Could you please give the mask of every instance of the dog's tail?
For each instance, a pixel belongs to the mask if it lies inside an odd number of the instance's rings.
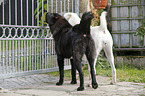
[[[107,12],[105,11],[104,10],[101,14],[100,19],[100,26],[104,31],[105,33],[107,29],[107,23],[106,18]]]

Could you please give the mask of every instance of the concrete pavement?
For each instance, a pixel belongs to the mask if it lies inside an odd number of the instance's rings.
[[[141,83],[125,82],[118,82],[114,85],[110,85],[110,78],[112,77],[108,77],[96,76],[97,77],[97,81],[99,85],[100,86],[96,89],[90,88],[92,87],[87,87],[87,86],[89,83],[88,77],[85,78],[85,90],[83,91],[78,91],[76,90],[79,85],[79,80],[78,83],[74,85],[70,84],[70,80],[65,80],[64,84],[61,86],[56,86],[55,83],[57,82],[57,78],[53,77],[51,77],[52,80],[49,79],[48,75],[43,75],[39,76],[35,76],[40,79],[39,80],[32,78],[34,79],[29,80],[29,82],[24,80],[23,79],[23,83],[25,81],[25,86],[24,84],[18,87],[18,83],[17,86],[17,88],[11,88],[7,86],[7,88],[4,86],[2,86],[6,88],[1,89],[0,92],[0,96],[145,96],[145,83]],[[18,80],[19,84],[22,82],[22,81]],[[30,82],[31,84],[29,84]],[[41,79],[43,80],[40,80]],[[16,80],[15,81],[16,83]]]

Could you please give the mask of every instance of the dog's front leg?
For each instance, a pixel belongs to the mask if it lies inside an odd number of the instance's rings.
[[[76,68],[73,62],[73,59],[70,59],[71,63],[71,71],[72,79],[71,84],[77,84],[76,77]]]
[[[64,80],[64,58],[60,57],[57,57],[57,60],[59,68],[59,73],[60,75],[59,82],[56,83],[56,85],[62,85]]]

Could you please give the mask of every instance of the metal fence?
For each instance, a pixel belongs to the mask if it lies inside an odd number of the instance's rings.
[[[112,14],[112,33],[114,41],[114,49],[119,51],[122,50],[136,50],[145,51],[145,35],[142,39],[142,36],[135,36],[136,30],[139,26],[143,25],[143,20],[145,17],[145,0],[112,0],[111,4]]]
[[[58,70],[58,68],[56,60],[56,56],[54,48],[54,42],[52,37],[50,33],[49,26],[44,23],[45,15],[46,12],[54,12],[59,13],[62,15],[66,12],[74,12],[79,13],[79,0],[3,0],[0,6],[0,79],[23,75],[34,74],[46,72],[49,72]],[[69,60],[65,60],[65,69],[66,69],[70,68],[70,64]]]

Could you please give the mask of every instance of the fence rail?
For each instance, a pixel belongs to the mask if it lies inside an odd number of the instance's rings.
[[[59,13],[62,15],[66,12],[74,12],[79,13],[79,0],[5,0],[1,3],[0,8],[0,20],[0,72],[0,79],[8,78],[17,76],[33,74],[41,73],[45,72],[49,72],[58,70],[57,61],[55,52],[54,47],[54,42],[48,26],[44,22],[46,12],[54,12]],[[70,62],[69,60],[65,60],[65,69],[69,69],[70,67]]]

